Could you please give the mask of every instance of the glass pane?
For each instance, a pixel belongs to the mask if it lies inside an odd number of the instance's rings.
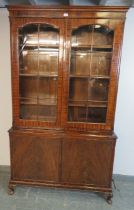
[[[20,74],[28,74],[39,75],[37,74],[44,75],[57,75],[58,73],[58,49],[51,49],[51,50],[46,48],[46,49],[41,48],[39,52],[38,52],[35,47],[34,51],[30,50],[24,50],[22,53],[21,65]]]
[[[96,108],[98,107],[95,108],[91,107],[93,108],[88,108],[88,121],[94,123],[100,123],[98,122],[103,123],[104,123],[106,118],[106,113],[107,109],[105,108]]]
[[[102,53],[94,52],[96,53],[92,53],[91,62],[91,76],[101,76],[105,77],[106,76],[110,76],[111,59],[111,53],[100,52]]]
[[[68,116],[69,121],[82,122],[90,122],[94,123],[101,122],[105,122],[106,114],[106,108],[98,108],[94,107],[86,109],[85,107],[71,107],[70,105],[69,109]]]
[[[39,56],[39,74],[42,75],[56,75],[57,77],[58,71],[58,50],[56,49],[43,49],[43,47],[40,51]]]
[[[91,44],[92,40],[92,33],[93,29],[92,26],[83,26],[82,28],[81,26],[78,30],[74,30],[72,34],[72,46],[80,46],[80,45],[84,46],[84,45],[86,46]]]
[[[112,45],[113,41],[113,31],[110,31],[109,28],[108,28],[104,26],[98,25],[94,25],[93,30],[93,38],[92,42],[94,42],[91,44],[96,45]]]
[[[21,74],[37,74],[38,64],[38,54],[35,52],[31,50],[27,51],[29,50],[24,50],[22,53],[22,58],[21,56],[22,60],[21,58],[22,63],[20,71]]]
[[[68,115],[69,122],[70,121],[85,122],[86,120],[86,113],[87,111],[85,107],[71,107],[70,105]]]
[[[37,42],[38,44],[38,35],[37,37],[38,31],[38,25],[34,24],[36,25],[30,24],[32,25],[29,25],[19,29],[19,54],[20,74],[32,74],[36,73],[37,75],[38,63],[38,56],[37,52],[38,48]],[[34,44],[35,43],[37,44]]]
[[[56,105],[57,101],[57,78],[53,77],[55,78],[40,78],[39,81],[39,85],[38,83],[39,89],[38,87],[39,92],[38,90],[38,95],[39,103],[47,104],[48,105],[55,102]]]
[[[20,79],[20,97],[23,98],[33,98],[33,99],[37,98],[37,93],[38,95],[37,88],[37,81],[38,81],[36,77],[29,77],[21,76]]]
[[[26,119],[37,120],[38,107],[35,103],[35,105],[27,104],[21,104],[20,107],[20,118],[22,119]]]
[[[80,50],[72,49],[71,60],[70,70],[70,74],[73,76],[73,75],[90,76],[108,76],[110,75],[111,57],[111,52],[98,52],[94,50],[94,52],[92,52],[89,50]]]
[[[89,82],[88,88],[89,86],[88,93],[88,100],[103,101],[107,101],[108,97],[108,90],[109,80],[105,79],[90,79]]]
[[[74,30],[72,34],[72,46],[81,46],[98,45],[112,45],[113,41],[113,31],[109,30],[110,29],[104,26],[98,25],[89,25],[87,26],[83,26],[78,29]]]
[[[47,106],[39,106],[38,112],[38,116],[39,120],[47,121],[51,121],[56,120],[56,106],[51,106],[53,105],[49,106],[51,105]]]
[[[73,74],[78,75],[89,75],[90,73],[90,67],[89,63],[90,65],[91,56],[89,52],[88,51],[78,50],[72,49],[71,59],[70,74],[75,75]]]
[[[57,109],[57,103],[58,69],[59,45],[59,31],[53,27],[49,25],[45,24],[31,24],[19,29],[19,50],[20,80],[20,119],[28,119],[48,121],[56,121]]]
[[[106,27],[99,25],[91,25],[87,26],[83,26],[77,29],[73,30],[72,34],[71,55],[70,65],[69,88],[68,120],[70,121],[98,123],[106,123],[106,117],[108,100],[108,96],[110,77],[111,61],[112,57],[113,39],[114,34],[113,31]]]
[[[88,98],[88,81],[87,79],[79,78],[70,78],[70,87],[69,96],[69,100],[78,101],[83,100],[87,100]]]

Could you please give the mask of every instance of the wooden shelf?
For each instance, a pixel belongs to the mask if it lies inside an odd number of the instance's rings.
[[[100,75],[102,76],[98,76],[84,75],[70,74],[70,78],[84,78],[88,79],[90,76],[90,79],[110,79],[110,76],[104,76]]]
[[[106,108],[107,106],[108,101],[100,101],[90,100],[80,101],[76,101],[70,100],[68,106],[84,107],[95,107]]]
[[[57,104],[57,99],[44,99],[30,98],[21,97],[20,100],[20,104],[23,105],[28,105],[43,106],[56,106]]]
[[[42,106],[56,106],[58,104],[54,103],[34,103],[30,102],[32,103],[24,102],[19,103],[22,105],[29,105]]]
[[[89,75],[82,75],[70,74],[70,78],[82,78],[89,79],[87,78],[91,76]]]
[[[39,121],[37,120],[50,121],[55,121],[56,119],[56,117],[44,116],[45,115],[40,116],[42,115],[34,115],[30,116],[28,115],[29,120],[35,120]],[[27,115],[25,115],[24,119],[27,119]]]
[[[28,77],[58,77],[58,75],[56,74],[35,74],[23,73],[18,74],[21,76]]]
[[[92,80],[93,79],[110,79],[110,76],[104,76],[100,75],[102,76],[90,76]]]
[[[76,107],[83,107],[88,108],[86,107],[91,108],[89,107],[96,108],[106,108],[108,106],[104,105],[96,105],[84,104],[86,105],[82,104],[76,104],[78,105],[74,104],[76,105],[69,103],[69,106]]]
[[[56,119],[56,117],[44,116],[38,116],[38,120],[49,121],[55,121]]]
[[[76,46],[76,45],[73,46],[74,45],[70,46],[74,49],[111,49],[112,51],[113,46],[111,45],[80,45]]]
[[[43,47],[42,52],[44,48],[55,48],[55,49],[59,48],[59,44],[57,45],[53,45],[39,44],[29,44],[23,45],[25,44],[20,44],[20,48],[21,47],[26,49],[27,48],[33,47],[32,48],[34,47],[38,49],[38,47]],[[37,49],[37,51],[38,51],[38,50]]]

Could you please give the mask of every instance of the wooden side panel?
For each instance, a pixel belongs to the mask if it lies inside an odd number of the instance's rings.
[[[73,137],[73,139],[67,139],[63,141],[63,153],[62,151],[63,156],[62,165],[63,169],[62,174],[62,181],[66,183],[71,183],[88,185],[101,186],[105,186],[110,187],[111,185],[112,172],[113,162],[114,152],[115,140],[97,140],[88,139],[90,140],[78,139]]]
[[[10,133],[11,155],[11,163],[12,177],[10,177],[14,180],[22,180],[43,181],[52,181],[57,182],[59,178],[59,170],[60,148],[60,140],[57,138],[48,137],[42,134],[41,135],[37,133],[32,134],[28,133],[21,133],[21,131],[16,134],[15,132],[11,133]]]

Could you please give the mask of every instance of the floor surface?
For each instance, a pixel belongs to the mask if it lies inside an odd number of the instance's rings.
[[[8,183],[9,177],[9,168],[0,166],[0,210],[134,210],[134,177],[122,176],[118,175],[114,176],[115,185],[117,186],[115,190],[113,186],[113,192],[114,196],[112,205],[107,204],[107,203],[101,195],[94,193],[89,192],[75,191],[59,189],[38,188],[30,187],[24,187],[20,186],[16,187],[15,194],[13,195],[8,195],[7,190]]]

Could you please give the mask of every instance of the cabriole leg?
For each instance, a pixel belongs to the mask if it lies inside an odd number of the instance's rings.
[[[9,184],[8,189],[8,193],[9,195],[13,195],[15,190],[15,186],[17,185]]]
[[[106,195],[106,200],[108,204],[112,204],[112,202],[113,194],[111,193],[107,194]]]

